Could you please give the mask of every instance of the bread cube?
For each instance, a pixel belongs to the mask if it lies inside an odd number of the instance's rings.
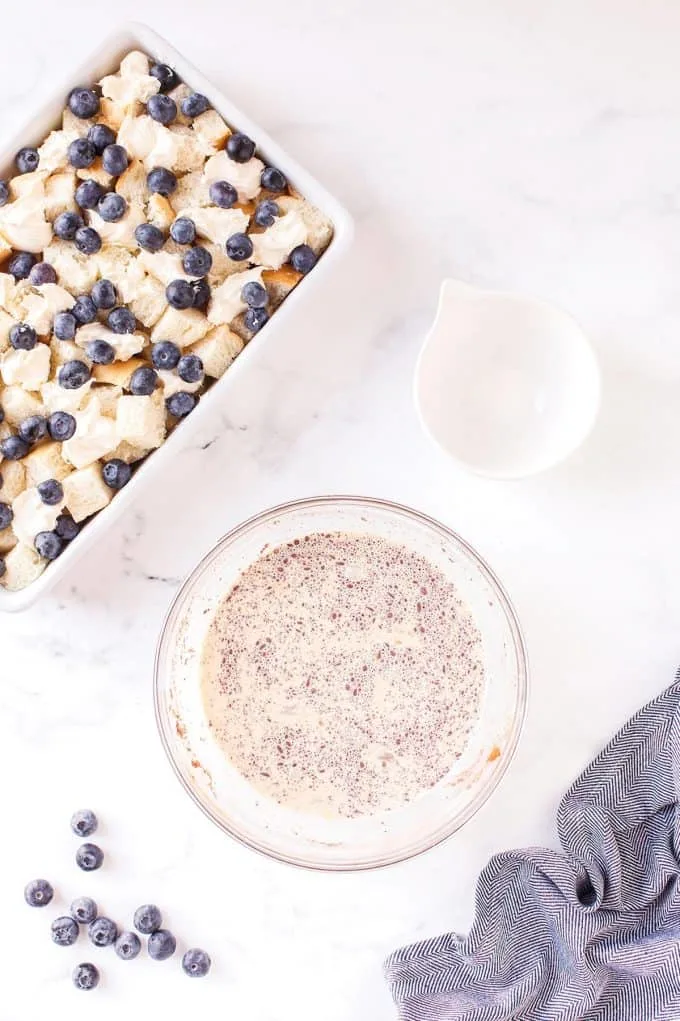
[[[200,140],[203,150],[206,155],[217,152],[222,149],[231,132],[223,118],[213,109],[209,109],[194,119],[192,125],[193,130]]]
[[[73,469],[61,456],[61,443],[54,441],[49,441],[34,447],[23,460],[26,473],[26,482],[28,486],[35,486],[48,479],[64,480]]]
[[[146,213],[146,220],[166,233],[175,218],[175,213],[167,198],[157,193],[152,193],[148,199]]]
[[[190,351],[201,358],[206,375],[212,378],[220,378],[244,346],[243,340],[225,325],[215,326],[202,340],[191,346]]]
[[[2,391],[0,399],[5,415],[5,420],[10,426],[15,427],[23,420],[33,415],[45,415],[45,406],[37,395],[26,390],[19,386],[6,386]]]
[[[39,343],[30,350],[8,348],[0,358],[0,373],[6,386],[21,385],[25,390],[34,391],[39,390],[42,384],[48,380],[50,369],[50,348],[47,344]]]
[[[191,345],[206,335],[211,325],[203,314],[195,309],[181,310],[168,306],[161,317],[154,326],[151,335],[152,344],[160,340],[169,339],[182,348]]]
[[[146,328],[152,328],[167,308],[167,302],[164,284],[153,276],[147,274],[137,290],[134,298],[127,303],[135,316]]]
[[[142,396],[124,395],[118,400],[116,418],[116,429],[119,440],[125,440],[138,447],[152,449],[160,447],[166,435],[164,403],[160,394],[156,393],[150,396]]]
[[[63,480],[64,494],[64,503],[76,522],[80,522],[102,509],[110,502],[113,492],[103,481],[99,464],[95,463],[84,468],[74,471]]]
[[[26,587],[38,578],[45,569],[47,561],[40,557],[32,547],[24,544],[18,544],[4,557],[6,570],[0,581],[0,585],[11,591],[17,591]]]
[[[0,471],[2,475],[2,485],[0,488],[0,499],[4,502],[11,503],[26,487],[26,470],[22,461],[3,461]]]
[[[96,383],[104,383],[127,389],[129,385],[131,377],[134,371],[145,364],[143,359],[133,357],[124,362],[115,362],[108,365],[95,365],[93,368],[93,377]]]
[[[75,171],[70,168],[50,175],[45,184],[45,215],[52,222],[60,213],[77,209],[74,195],[77,182]]]
[[[270,304],[272,308],[277,308],[299,282],[302,278],[302,274],[296,271],[290,265],[285,265],[277,270],[265,270],[262,275],[262,282],[267,289],[270,299]]]
[[[0,308],[0,354],[9,348],[9,333],[16,320],[7,312],[4,309]]]
[[[18,540],[17,540],[11,525],[0,531],[0,556],[3,556],[16,546]],[[1,491],[0,496],[2,496]]]

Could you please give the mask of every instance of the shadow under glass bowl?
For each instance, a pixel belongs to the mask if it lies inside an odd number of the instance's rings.
[[[155,712],[162,742],[178,779],[198,806],[223,830],[246,845],[276,859],[307,868],[335,871],[373,868],[402,861],[431,848],[451,835],[474,815],[500,782],[516,749],[526,712],[528,680],[526,651],[516,614],[500,582],[479,555],[453,531],[417,511],[390,502],[358,497],[321,497],[289,503],[266,511],[235,527],[204,557],[177,592],[164,623],[156,652],[154,684]],[[465,752],[440,781],[404,807],[354,819],[328,819],[286,809],[252,788],[228,761],[211,736],[200,695],[200,661],[204,638],[218,603],[262,551],[313,532],[344,532],[376,535],[402,545],[430,560],[455,586],[472,613],[481,635],[485,682],[480,714]]]

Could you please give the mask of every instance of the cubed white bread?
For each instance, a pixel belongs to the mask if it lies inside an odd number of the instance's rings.
[[[95,463],[70,473],[63,481],[65,505],[76,522],[82,521],[104,508],[111,500],[113,492],[103,481],[99,464]]]
[[[102,413],[108,416],[115,417],[118,398],[122,395],[122,387],[108,384],[98,384],[93,386],[84,402],[84,408],[88,408],[93,401],[97,401]]]
[[[3,556],[16,546],[17,540],[12,528],[11,525],[0,531],[0,556]],[[2,489],[0,491],[0,500],[3,496]]]
[[[0,236],[4,241],[4,250],[9,246],[16,249],[36,253],[43,251],[52,241],[52,226],[45,219],[42,199],[37,202],[34,198],[30,197],[21,198],[0,207]]]
[[[26,390],[37,391],[49,377],[50,367],[50,348],[48,344],[38,343],[30,350],[16,349],[10,348],[0,356],[0,373],[6,386],[19,385]]]
[[[220,378],[229,366],[244,347],[243,339],[225,325],[215,326],[202,340],[191,346],[190,351],[201,358],[206,375],[212,378]]]
[[[100,108],[98,120],[117,132],[120,128],[126,115],[126,110],[125,106],[107,97],[103,97],[100,101]],[[141,108],[141,104],[136,104],[135,111]]]
[[[269,294],[271,307],[274,308],[281,304],[281,303],[301,280],[303,275],[294,270],[291,266],[285,265],[277,270],[265,270],[262,275],[262,282],[265,286]]]
[[[117,458],[131,464],[143,459],[149,452],[150,449],[139,447],[126,441],[121,441],[115,449],[110,454],[111,459]]]
[[[166,94],[176,102],[177,110],[176,123],[187,125],[191,125],[191,118],[187,117],[182,113],[181,106],[181,101],[194,92],[186,83],[182,82]]]
[[[124,362],[115,362],[108,365],[95,365],[93,368],[93,377],[96,383],[103,383],[126,389],[129,387],[130,380],[133,373],[136,369],[146,364],[144,359],[133,357]]]
[[[82,119],[75,116],[67,105],[65,105],[62,116],[62,130],[74,133],[81,137],[86,136],[90,128],[95,122],[94,118],[86,119]]]
[[[5,573],[0,579],[0,585],[10,591],[18,591],[28,586],[40,576],[46,567],[47,561],[40,557],[33,548],[24,544],[18,544],[5,556]]]
[[[149,274],[147,274],[137,290],[134,298],[128,302],[128,306],[138,320],[149,330],[159,319],[167,307],[165,288],[162,282]]]
[[[9,348],[9,334],[11,327],[15,324],[16,320],[7,312],[4,309],[0,308],[0,354]]]
[[[99,271],[102,277],[111,281],[116,288],[119,303],[128,303],[133,300],[145,277],[144,269],[137,261],[136,257],[129,251],[119,246],[104,245],[96,257]]]
[[[34,203],[42,203],[44,198],[45,184],[48,174],[47,170],[42,169],[18,175],[11,178],[9,182],[11,196],[13,200],[24,199],[31,199]]]
[[[176,213],[183,208],[190,206],[209,206],[211,202],[209,194],[209,186],[201,171],[194,171],[180,177],[175,190],[169,197],[169,201]]]
[[[58,382],[51,380],[42,385],[40,389],[41,396],[45,407],[50,414],[60,410],[72,414],[81,409],[87,398],[92,385],[92,380],[89,380],[79,388],[71,390],[61,387]]]
[[[53,240],[44,250],[44,260],[50,263],[57,273],[60,284],[76,296],[83,293],[89,292],[99,276],[97,258],[90,256],[86,256],[79,252],[72,243],[60,240]]]
[[[26,487],[26,470],[24,464],[20,461],[3,461],[0,470],[2,477],[2,485],[0,488],[0,499],[4,502],[11,503]]]
[[[225,248],[223,244],[218,244],[202,239],[201,243],[210,253],[212,257],[212,263],[211,268],[207,276],[211,288],[218,285],[224,281],[226,277],[234,273],[241,272],[243,268],[243,263],[231,259],[227,256]]]
[[[220,115],[214,109],[210,109],[193,120],[192,127],[199,139],[206,155],[212,152],[215,153],[224,147],[224,143],[231,133],[229,127]]]
[[[205,156],[204,147],[200,140],[190,127],[178,124],[172,126],[170,130],[178,140],[175,157],[173,161],[173,170],[178,174],[202,169]]]
[[[142,249],[137,256],[137,261],[144,269],[146,273],[151,275],[165,285],[176,279],[189,279],[183,268],[181,255],[167,250],[163,250],[153,253]]]
[[[102,163],[101,157],[97,157],[93,164],[86,168],[78,169],[75,175],[81,180],[94,180],[99,184],[107,191],[111,190],[113,186],[114,177],[105,170]]]
[[[69,166],[68,150],[71,143],[79,137],[79,132],[61,129],[50,132],[38,149],[40,171],[46,171],[51,173]]]
[[[125,395],[120,398],[117,405],[116,428],[119,440],[124,440],[140,448],[155,449],[161,445],[165,437],[165,410],[162,394],[157,391],[152,396],[141,396]]]
[[[77,205],[75,201],[75,190],[77,183],[75,171],[70,168],[50,175],[46,182],[45,189],[45,214],[48,220],[52,221],[61,213],[65,211],[73,211],[77,209]]]
[[[11,244],[7,241],[0,235],[0,262],[7,258],[12,252],[12,248]]]
[[[22,280],[23,286],[17,288],[14,305],[10,310],[15,318],[32,326],[41,337],[51,334],[54,318],[58,312],[68,310],[73,307],[73,296],[69,291],[55,283],[50,283],[35,287]]]
[[[114,419],[105,414],[97,397],[91,398],[84,409],[76,413],[76,432],[71,438],[62,443],[62,457],[77,469],[82,469],[102,458],[106,458],[117,445],[119,440]]]
[[[206,335],[211,325],[203,314],[194,309],[179,310],[168,306],[162,316],[154,326],[151,335],[151,342],[155,343],[160,340],[169,339],[182,348],[193,344]]]
[[[307,238],[306,242],[318,256],[328,245],[333,235],[333,226],[330,220],[316,207],[305,200],[298,197],[283,195],[285,196],[275,196],[275,200],[284,214],[291,211],[296,210],[301,216],[307,231]]]
[[[72,470],[71,466],[61,457],[61,443],[54,441],[48,441],[33,448],[23,460],[26,473],[26,486],[35,486],[48,479],[64,480]]]
[[[117,181],[115,190],[125,198],[128,203],[143,205],[149,195],[146,183],[147,172],[141,160],[132,159],[125,171],[120,176]]]
[[[170,203],[166,197],[156,193],[152,193],[148,198],[146,209],[146,220],[166,233],[175,218],[175,213]]]
[[[287,262],[290,254],[297,246],[306,243],[307,235],[307,229],[301,215],[296,211],[291,211],[276,218],[271,226],[260,232],[249,234],[253,247],[251,261],[267,269],[277,269]]]
[[[177,372],[173,370],[159,370],[158,375],[162,389],[164,398],[166,399],[176,393],[180,392],[197,393],[203,385],[203,379],[193,383],[188,383],[181,379]]]
[[[23,420],[34,415],[45,416],[45,406],[37,394],[28,391],[19,385],[5,386],[0,393],[0,403],[3,409],[6,423],[13,427],[17,427]]]
[[[56,374],[58,367],[69,361],[76,360],[83,360],[88,366],[92,365],[91,361],[81,347],[73,341],[60,341],[54,336],[50,342],[52,353],[53,375]]]
[[[138,226],[146,221],[146,217],[142,205],[130,202],[124,215],[118,221],[110,222],[103,220],[96,211],[90,210],[87,214],[88,225],[95,229],[102,239],[103,244],[121,246],[135,253],[139,247],[135,235],[135,231]]]
[[[9,310],[15,295],[17,284],[12,275],[5,272],[0,272],[0,306],[6,310]]]

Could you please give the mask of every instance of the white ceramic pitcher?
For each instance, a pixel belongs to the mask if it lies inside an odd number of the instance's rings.
[[[588,435],[596,418],[600,401],[600,372],[594,353],[583,331],[567,313],[545,302],[499,291],[485,291],[452,279],[443,282],[435,321],[424,343],[416,369],[415,402],[426,432],[456,461],[478,474],[503,479],[519,478],[547,469],[573,452]]]

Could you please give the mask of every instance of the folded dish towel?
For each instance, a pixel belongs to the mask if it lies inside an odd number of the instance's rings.
[[[637,713],[571,787],[559,807],[557,822],[563,853],[542,849],[512,851],[494,856],[481,874],[477,888],[475,921],[467,938],[450,933],[400,950],[386,961],[386,972],[402,1021],[677,1021],[680,1017],[680,671],[673,686]]]

